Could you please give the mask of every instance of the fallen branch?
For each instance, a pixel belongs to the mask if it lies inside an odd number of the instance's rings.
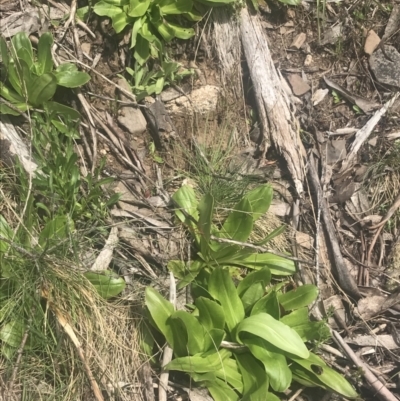
[[[343,258],[336,235],[329,208],[327,199],[322,196],[321,203],[321,212],[325,230],[327,234],[327,241],[329,245],[331,253],[335,275],[341,288],[355,299],[359,299],[361,295],[355,282],[352,276],[350,275]],[[317,172],[315,160],[313,156],[311,156],[309,164],[309,172],[311,180],[311,186],[316,194],[322,193],[321,187]]]
[[[356,366],[362,369],[364,378],[365,378],[371,388],[375,393],[374,395],[378,397],[383,401],[399,401],[378,379],[370,370],[367,365],[362,362],[360,358],[356,355],[350,347],[343,339],[338,332],[332,329],[332,335],[334,339]]]
[[[241,23],[241,37],[245,55],[251,78],[264,140],[265,152],[272,143],[283,156],[286,161],[294,183],[296,190],[299,195],[303,194],[304,168],[304,159],[306,154],[299,135],[299,126],[294,109],[288,96],[282,87],[281,81],[275,68],[268,46],[268,40],[258,15],[250,15],[248,10],[245,6],[241,11],[240,17]]]
[[[341,169],[340,169],[339,173],[341,173],[348,169],[351,165],[358,151],[362,145],[369,136],[382,117],[393,104],[399,96],[400,92],[399,92],[394,95],[392,99],[387,102],[381,109],[375,112],[375,113],[365,125],[356,133],[354,142],[352,144],[349,152],[344,160],[343,160]]]

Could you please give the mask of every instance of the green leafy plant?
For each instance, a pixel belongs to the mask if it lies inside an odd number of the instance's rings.
[[[70,88],[80,87],[89,81],[90,77],[87,73],[78,71],[76,65],[71,63],[62,63],[55,69],[51,53],[53,38],[51,33],[43,33],[39,39],[37,51],[33,50],[30,40],[25,32],[15,34],[8,47],[4,38],[0,36],[0,51],[2,62],[2,66],[0,70],[1,79],[0,86],[0,96],[7,101],[0,103],[0,112],[4,114],[19,115],[18,111],[23,112],[33,107],[44,107],[49,111],[68,116],[74,119],[79,118],[79,113],[73,109],[51,100],[59,86]]]
[[[193,70],[183,69],[179,63],[164,60],[159,67],[150,68],[147,64],[142,65],[136,61],[134,70],[129,67],[126,68],[127,73],[130,75],[132,84],[131,83],[132,91],[136,96],[137,102],[148,96],[155,94],[160,94],[165,87],[173,83],[178,82],[186,76],[191,75]]]
[[[178,63],[170,61],[166,55],[167,54],[164,44],[169,42],[175,38],[184,39],[189,39],[195,35],[194,29],[188,25],[201,20],[208,7],[227,5],[237,0],[108,0],[100,0],[94,5],[93,10],[97,15],[109,17],[112,21],[112,25],[116,33],[120,33],[128,26],[132,26],[130,48],[134,50],[133,56],[135,60],[134,69],[127,68],[127,72],[132,78],[132,90],[137,95],[139,100],[148,95],[159,94],[168,83],[174,82],[192,73],[190,70],[184,69]],[[151,58],[159,61],[159,65],[149,67],[145,65]]]
[[[240,243],[248,241],[253,229],[255,221],[261,217],[268,210],[272,200],[273,191],[271,185],[261,185],[245,194],[233,209],[220,227],[213,225],[214,199],[210,194],[205,194],[199,202],[194,191],[190,186],[182,186],[172,197],[177,207],[175,213],[178,219],[186,226],[193,237],[195,245],[198,251],[195,260],[186,263],[178,260],[169,261],[168,267],[181,281],[178,285],[179,289],[194,280],[202,270],[211,271],[218,267],[260,269],[267,266],[272,274],[283,276],[292,275],[295,271],[294,262],[283,257],[268,253],[259,253],[255,249],[241,246]],[[260,242],[264,244],[275,236],[280,234],[280,229]],[[239,244],[223,243],[224,239],[240,242]]]
[[[329,331],[324,322],[309,322],[307,306],[315,300],[318,294],[317,288],[312,285],[306,285],[285,292],[284,282],[272,286],[270,269],[266,267],[248,274],[236,288],[227,269],[217,267],[205,275],[202,283],[203,295],[196,298],[191,312],[183,311],[175,311],[173,305],[164,299],[157,291],[150,287],[146,289],[145,301],[152,326],[164,335],[165,340],[174,352],[174,359],[163,369],[185,372],[199,385],[207,388],[215,401],[236,400],[242,399],[279,401],[277,394],[288,389],[293,381],[309,387],[319,387],[332,391],[349,398],[357,398],[357,393],[345,378],[330,367],[318,356],[308,350],[305,343],[324,340],[329,337]],[[230,342],[228,349],[226,341]]]

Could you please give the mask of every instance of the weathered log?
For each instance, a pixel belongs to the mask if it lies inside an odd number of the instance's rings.
[[[241,29],[241,39],[254,90],[264,142],[264,150],[268,150],[272,143],[282,155],[286,161],[294,183],[296,190],[300,196],[303,192],[304,170],[304,159],[306,154],[299,135],[299,126],[292,103],[284,90],[279,76],[272,60],[267,41],[267,37],[262,28],[259,15],[250,15],[248,8],[243,8],[240,15]]]

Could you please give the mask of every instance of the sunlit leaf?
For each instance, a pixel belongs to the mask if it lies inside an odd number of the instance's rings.
[[[83,273],[84,275],[92,284],[96,289],[100,296],[106,299],[114,297],[120,294],[124,290],[126,285],[125,280],[117,275],[113,272],[108,270],[100,273],[90,272]]]
[[[309,354],[308,350],[299,336],[295,331],[288,326],[275,319],[271,316],[265,313],[259,313],[259,314],[251,316],[241,321],[236,330],[236,337],[237,341],[243,343],[240,334],[243,332],[249,333],[262,338],[273,345],[277,348],[302,358],[307,358]]]

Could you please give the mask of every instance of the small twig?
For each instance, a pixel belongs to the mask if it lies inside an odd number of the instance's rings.
[[[369,369],[367,365],[362,362],[360,358],[356,355],[350,347],[343,339],[338,332],[332,329],[332,335],[334,339],[341,347],[356,366],[362,369],[364,378],[365,378],[371,388],[375,391],[375,395],[379,397],[383,401],[399,401],[378,379]]]
[[[42,289],[42,295],[47,301],[50,308],[55,315],[59,323],[63,329],[74,345],[84,367],[85,371],[90,383],[95,397],[97,401],[104,401],[104,398],[96,380],[94,377],[89,365],[85,358],[83,349],[81,344],[67,318],[61,310],[49,300],[49,294]]]
[[[160,375],[159,384],[159,401],[167,401],[167,392],[169,375],[169,371],[163,370]],[[173,305],[176,309],[176,284],[175,279],[172,273],[170,271],[170,293],[169,300]],[[164,349],[162,361],[162,369],[171,361],[173,356],[173,352],[172,348],[167,344]]]
[[[305,387],[302,387],[300,388],[292,395],[288,401],[295,401],[300,394],[304,391]]]
[[[220,238],[213,235],[211,235],[210,238],[215,241],[221,243],[225,243],[237,245],[249,248],[255,249],[262,252],[271,254],[296,262],[300,262],[309,265],[313,265],[313,262],[300,259],[295,257],[289,256],[286,254],[272,250],[272,249],[261,246],[256,245],[249,243],[242,242],[225,238]]]

